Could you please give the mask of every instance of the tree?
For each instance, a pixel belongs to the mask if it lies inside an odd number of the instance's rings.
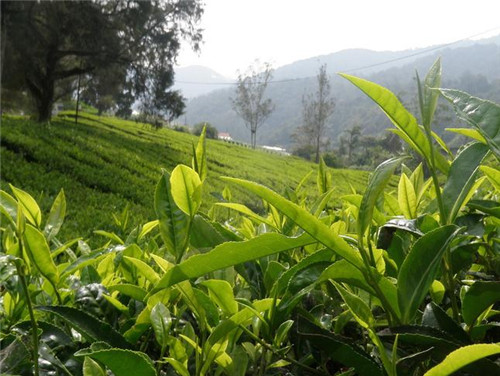
[[[31,94],[37,109],[39,122],[50,120],[52,105],[62,93],[60,89],[65,82],[74,82],[78,75],[94,76],[113,65],[122,68],[121,85],[128,95],[126,103],[130,103],[130,97],[152,105],[156,111],[160,107],[167,111],[174,107],[174,113],[178,113],[180,96],[167,91],[173,82],[173,66],[180,47],[180,40],[191,42],[193,49],[198,50],[202,32],[196,26],[203,12],[201,0],[138,1],[109,0],[104,1],[52,1],[30,2],[2,1],[2,31],[8,31],[2,37],[2,84]]]
[[[340,148],[341,152],[348,152],[348,156],[349,164],[352,160],[353,152],[358,145],[360,141],[361,132],[361,128],[358,124],[352,127],[343,131],[344,135],[340,139]],[[347,151],[345,150],[347,147]]]
[[[243,120],[246,126],[250,131],[252,148],[256,147],[256,134],[258,129],[274,110],[274,105],[269,98],[265,99],[264,95],[268,84],[272,78],[272,69],[270,63],[265,63],[259,71],[256,63],[248,69],[245,75],[239,74],[237,82],[236,93],[236,97],[232,99],[232,106],[234,110]]]
[[[193,134],[197,136],[201,135],[202,131],[205,126],[206,132],[206,138],[211,139],[217,139],[218,137],[218,131],[216,127],[209,123],[205,122],[202,122],[195,124],[193,130]]]
[[[315,162],[319,164],[320,155],[323,148],[329,144],[329,138],[325,135],[328,128],[327,123],[328,118],[332,115],[335,107],[335,102],[330,96],[330,92],[331,88],[329,79],[326,72],[326,65],[322,65],[319,70],[317,77],[318,88],[315,94],[310,94],[302,98],[303,109],[302,113],[303,117],[303,125],[298,127],[294,137],[299,144],[306,144],[314,146]]]

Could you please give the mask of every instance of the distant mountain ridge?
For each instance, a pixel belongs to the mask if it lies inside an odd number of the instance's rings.
[[[192,66],[177,68],[176,71],[174,90],[180,90],[184,96],[188,99],[209,93],[215,89],[222,87],[218,84],[225,83],[230,83],[235,81],[226,77],[207,67],[197,65]]]
[[[267,95],[272,99],[276,106],[275,110],[257,134],[259,144],[284,146],[289,148],[293,144],[292,135],[302,121],[302,95],[315,90],[316,76],[319,66],[326,63],[332,86],[332,93],[336,101],[336,109],[330,120],[330,135],[334,145],[343,130],[354,125],[360,125],[366,134],[378,134],[391,125],[380,110],[358,90],[335,73],[341,71],[366,78],[389,88],[412,110],[416,109],[415,102],[416,89],[414,78],[416,69],[423,76],[435,60],[440,56],[442,60],[443,72],[442,86],[464,90],[481,97],[500,102],[500,35],[493,38],[414,50],[380,52],[358,49],[341,51],[336,53],[303,60],[277,68],[272,79],[279,82],[269,84]],[[189,124],[208,121],[221,131],[228,132],[237,140],[248,141],[249,133],[241,120],[231,108],[230,98],[234,95],[232,87],[206,93],[189,101],[184,119]],[[452,124],[442,123],[437,126],[439,131]]]

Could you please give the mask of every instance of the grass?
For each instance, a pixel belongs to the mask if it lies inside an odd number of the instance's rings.
[[[112,214],[121,212],[128,203],[132,226],[154,218],[153,193],[162,169],[171,170],[179,163],[191,165],[192,145],[197,143],[197,137],[167,129],[155,130],[146,125],[110,117],[100,117],[86,113],[80,115],[78,124],[74,123],[73,113],[67,113],[53,118],[50,124],[39,124],[25,118],[3,117],[1,127],[1,188],[8,191],[9,183],[30,193],[41,205],[43,213],[47,213],[53,200],[62,187],[68,203],[67,218],[60,236],[65,239],[79,235],[88,238],[92,236],[92,231],[99,229],[111,231]],[[317,169],[316,165],[294,157],[279,155],[213,140],[207,140],[207,156],[209,172],[203,194],[203,211],[210,208],[225,187],[219,176],[229,176],[253,180],[270,187],[282,194],[287,187],[293,189],[308,172]],[[336,198],[351,192],[351,187],[361,193],[367,181],[368,172],[349,170],[331,170]],[[261,206],[260,201],[231,186],[233,201],[241,202],[258,211]],[[311,199],[316,196],[316,178],[314,173],[305,185],[311,191]]]

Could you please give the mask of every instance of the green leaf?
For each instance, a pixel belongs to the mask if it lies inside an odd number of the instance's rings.
[[[459,118],[465,121],[478,131],[483,137],[494,154],[500,159],[500,106],[492,102],[475,97],[462,91],[447,89],[440,89],[441,94],[452,103]]]
[[[59,272],[51,256],[50,250],[44,235],[36,228],[29,224],[27,224],[25,229],[24,236],[25,247],[31,260],[43,276],[49,280],[55,286],[59,281]]]
[[[200,135],[193,159],[193,168],[198,174],[202,182],[206,179],[208,171],[207,165],[206,150],[206,126],[204,126],[201,134]]]
[[[145,290],[138,286],[130,284],[121,283],[121,284],[107,286],[108,291],[110,292],[117,291],[122,294],[126,295],[136,300],[140,301],[144,301],[145,298],[147,294],[146,290]]]
[[[143,261],[136,258],[125,256],[123,256],[123,260],[125,260],[133,265],[140,274],[153,284],[157,283],[158,282],[160,278],[156,272],[147,264]]]
[[[459,342],[463,344],[469,344],[470,340],[465,332],[460,325],[456,322],[449,316],[446,313],[442,308],[433,302],[427,304],[422,317],[422,325],[427,326],[434,327],[443,331],[452,336]]]
[[[492,355],[500,354],[500,344],[476,344],[474,345],[464,346],[450,353],[442,362],[426,372],[424,376],[444,376],[452,374],[468,364]]]
[[[481,166],[480,169],[487,177],[488,179],[495,188],[496,190],[500,191],[500,170],[497,169],[489,166]]]
[[[0,191],[0,213],[4,214],[11,223],[15,226],[17,219],[17,208],[18,204],[16,200],[10,195],[4,191]]]
[[[397,288],[399,304],[402,315],[402,320],[404,324],[410,322],[427,293],[432,283],[435,278],[442,258],[449,244],[458,231],[456,226],[452,225],[448,225],[428,232],[416,241],[403,263],[399,271]]]
[[[206,219],[200,215],[197,214],[193,219],[191,226],[190,237],[190,244],[194,247],[200,249],[212,248],[222,243],[226,240],[220,232],[215,227],[217,224]]]
[[[300,316],[299,315],[297,332],[300,337],[310,342],[312,346],[327,354],[333,360],[341,363],[346,366],[355,368],[357,374],[361,376],[382,376],[384,373],[375,360],[371,358],[369,354],[361,350],[356,344],[348,342],[345,338],[334,334],[317,326]]]
[[[238,310],[238,305],[234,298],[233,290],[231,286],[227,281],[223,280],[209,279],[211,280],[202,281],[200,284],[206,287],[208,290],[210,298],[227,314],[230,315],[235,314]]]
[[[173,358],[164,358],[164,360],[170,364],[175,370],[176,372],[182,376],[190,376],[189,372],[187,368],[184,364]]]
[[[9,184],[10,187],[14,195],[18,201],[21,205],[26,218],[30,223],[40,229],[42,218],[40,209],[33,197],[26,192],[13,186]]]
[[[178,165],[172,172],[170,179],[172,197],[177,205],[183,212],[193,218],[201,204],[202,183],[197,172],[185,165]]]
[[[358,236],[359,240],[363,238],[366,231],[371,224],[376,201],[393,175],[394,171],[405,158],[392,158],[385,161],[378,166],[370,177],[360,205],[357,226]]]
[[[44,229],[44,234],[49,242],[53,237],[57,235],[64,221],[66,210],[66,202],[63,188],[59,193],[53,203]]]
[[[464,321],[468,326],[472,326],[483,311],[487,309],[491,305],[499,301],[500,301],[500,282],[494,281],[476,281],[464,295],[462,303],[462,314]]]
[[[375,321],[372,313],[370,309],[362,299],[352,293],[348,291],[339,284],[335,282],[333,282],[337,290],[348,307],[353,316],[356,320],[363,328],[368,329],[372,329]]]
[[[377,103],[397,128],[397,132],[393,132],[399,135],[418,153],[428,160],[431,154],[431,146],[425,134],[417,122],[414,116],[409,112],[406,109],[392,92],[381,86],[366,80],[345,74],[339,74],[348,80],[360,89],[376,103]],[[449,167],[445,158],[439,158],[440,154],[436,152],[435,154],[437,166],[442,172],[447,173]]]
[[[404,216],[408,219],[412,219],[416,218],[417,214],[417,199],[415,190],[409,178],[403,173],[399,182],[398,189],[398,200],[399,204]]]
[[[322,195],[328,192],[331,188],[332,183],[331,182],[331,175],[322,157],[320,157],[319,165],[318,168],[317,183],[319,195]]]
[[[171,193],[170,174],[163,170],[163,174],[156,187],[154,202],[155,211],[159,221],[159,225],[160,233],[164,242],[168,252],[175,256],[181,254],[184,250],[182,249],[188,236],[188,218],[184,212],[178,208],[173,198]]]
[[[443,190],[443,202],[445,219],[446,223],[451,224],[455,219],[460,209],[465,205],[467,200],[470,196],[469,194],[476,181],[476,177],[480,163],[485,157],[488,152],[488,147],[480,143],[473,143],[461,151],[452,163],[449,173],[448,179],[445,184]]]
[[[159,301],[152,309],[150,314],[150,318],[152,326],[154,330],[156,340],[161,347],[164,348],[168,345],[170,332],[169,331],[172,324],[172,319],[170,315],[170,312],[166,306]]]
[[[441,85],[441,59],[438,57],[426,75],[423,86],[421,83],[417,72],[417,80],[419,97],[419,101],[422,119],[423,126],[427,129],[430,135],[430,128],[434,115],[436,109],[439,92],[430,89],[435,88],[439,88]]]
[[[500,203],[496,201],[490,200],[472,200],[468,202],[467,206],[473,209],[475,209],[487,214],[495,217],[500,219]]]
[[[138,241],[142,240],[146,235],[159,225],[159,221],[158,220],[154,220],[149,222],[148,222],[142,226],[138,235],[137,238]]]
[[[215,205],[229,208],[245,215],[252,219],[253,219],[260,223],[264,223],[269,226],[273,228],[278,229],[277,228],[273,221],[267,219],[257,214],[250,209],[246,206],[241,204],[235,203],[216,203]]]
[[[275,207],[295,222],[299,226],[313,237],[340,256],[344,258],[359,269],[363,269],[363,263],[361,257],[357,251],[349,246],[347,242],[339,236],[332,233],[329,227],[324,224],[308,212],[299,206],[285,199],[268,188],[256,183],[239,179],[223,177],[223,180],[242,186],[251,192],[257,195]]]
[[[319,283],[330,279],[337,282],[343,282],[348,284],[362,289],[374,295],[376,294],[373,289],[366,281],[361,271],[351,265],[344,260],[338,260],[325,269],[321,275],[318,280]]]
[[[49,312],[54,314],[61,318],[83,335],[93,341],[103,341],[114,347],[126,348],[130,348],[130,345],[121,334],[114,330],[109,324],[98,319],[91,315],[72,307],[62,306],[39,306],[35,308],[40,311]]]
[[[308,235],[303,235],[296,238],[291,238],[275,233],[267,233],[243,242],[226,242],[216,247],[211,251],[204,254],[194,255],[181,263],[168,270],[155,287],[155,291],[159,289],[168,287],[185,280],[197,278],[213,271],[225,268],[287,250],[315,243],[316,241]]]
[[[267,299],[252,301],[252,306],[243,308],[229,318],[220,322],[220,324],[212,331],[205,344],[205,348],[208,349],[214,346],[218,342],[223,341],[230,333],[241,325],[244,325],[259,313],[269,310],[275,303],[273,299]]]
[[[130,376],[132,369],[134,376],[156,376],[156,372],[154,368],[151,360],[145,353],[117,348],[104,348],[104,346],[98,346],[102,343],[96,342],[89,348],[80,350],[75,353],[75,356],[80,357],[84,356],[92,358],[102,363],[112,371],[115,376]]]
[[[460,134],[471,138],[482,143],[487,144],[487,143],[485,139],[481,134],[480,132],[474,129],[466,128],[445,128],[446,131],[448,131]]]
[[[274,284],[271,291],[271,296],[278,296],[282,294],[285,290],[293,276],[301,270],[313,264],[324,261],[330,261],[334,254],[332,250],[326,249],[322,249],[302,259],[296,264],[292,267],[280,275],[278,279]],[[350,264],[345,261],[344,262],[348,265],[352,267]],[[359,272],[358,269],[354,269]]]
[[[106,372],[102,369],[98,363],[91,358],[86,356],[84,359],[83,366],[83,376],[106,376]]]
[[[95,233],[95,234],[103,236],[111,240],[116,244],[120,244],[123,245],[124,243],[124,242],[119,236],[114,233],[101,230],[97,230],[93,232]]]

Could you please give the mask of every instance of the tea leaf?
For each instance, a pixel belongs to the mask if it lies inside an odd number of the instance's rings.
[[[50,281],[55,286],[59,281],[59,272],[51,256],[50,250],[44,235],[36,228],[29,224],[27,224],[24,233],[24,239],[27,251],[30,258],[42,275]]]
[[[202,182],[206,179],[208,171],[207,165],[206,150],[206,126],[204,126],[199,138],[197,146],[193,158],[193,168],[198,174]]]
[[[400,158],[392,158],[383,162],[378,166],[370,177],[360,205],[357,227],[359,240],[363,238],[366,231],[369,227],[371,225],[374,207],[379,196],[389,181],[394,172],[394,171],[405,158],[398,157]]]
[[[424,376],[446,376],[452,374],[468,364],[492,355],[500,354],[500,344],[475,344],[462,347],[452,352],[440,363],[426,372]]]
[[[42,219],[41,212],[40,208],[36,202],[33,197],[26,192],[11,185],[9,185],[14,195],[23,208],[23,212],[29,222],[38,228],[40,228]]]
[[[40,311],[49,312],[54,314],[61,318],[83,335],[93,341],[100,341],[105,342],[112,346],[126,349],[132,347],[119,332],[116,331],[107,323],[100,320],[89,314],[75,308],[64,306],[39,306],[35,308]]]
[[[159,227],[162,238],[169,253],[176,256],[183,252],[182,248],[186,242],[188,222],[188,218],[184,212],[178,208],[173,198],[171,193],[170,174],[163,170],[163,174],[156,187],[154,201],[155,211],[159,221]]]
[[[439,95],[437,91],[430,89],[435,88],[439,88],[441,85],[441,60],[439,57],[429,70],[422,86],[417,72],[417,83],[419,98],[420,109],[422,117],[422,121],[423,125],[428,131],[430,134],[430,128],[436,108]]]
[[[480,132],[474,129],[466,128],[445,128],[446,131],[448,131],[460,134],[471,138],[482,143],[487,144],[486,139],[482,136]]]
[[[464,295],[462,303],[462,314],[464,321],[468,326],[472,326],[483,311],[496,302],[500,301],[500,282],[486,281],[476,281]]]
[[[478,170],[480,164],[488,152],[488,147],[480,143],[473,143],[466,148],[456,157],[451,166],[448,178],[443,188],[443,201],[445,220],[447,224],[452,224],[460,209],[466,204],[469,194],[475,183]]]
[[[153,366],[153,362],[151,360],[145,353],[117,348],[98,348],[99,342],[93,344],[90,348],[80,350],[75,353],[75,356],[80,357],[84,356],[92,358],[102,363],[112,371],[115,376],[129,376],[132,369],[135,376],[156,376],[156,372]]]
[[[287,250],[315,243],[316,241],[308,235],[303,235],[296,238],[291,238],[275,233],[267,233],[244,242],[226,242],[216,247],[208,253],[195,255],[168,270],[155,287],[155,291],[162,288],[168,287],[185,280],[199,277],[214,271]]]
[[[193,218],[201,204],[202,183],[198,174],[192,169],[184,165],[178,165],[172,172],[170,179],[172,197],[177,205],[183,212]]]
[[[234,298],[233,290],[230,284],[226,281],[222,280],[210,279],[211,280],[202,281],[200,284],[204,286],[208,289],[209,295],[220,308],[227,314],[232,315],[238,311],[238,305]]]
[[[98,363],[91,358],[86,356],[83,363],[83,376],[106,376],[106,372],[102,369]]]
[[[330,358],[343,364],[348,367],[352,367],[356,370],[356,374],[363,376],[382,376],[384,373],[378,364],[371,358],[369,354],[363,351],[353,343],[348,342],[345,338],[334,334],[317,326],[300,316],[299,315],[298,326],[298,335],[310,342],[313,346],[327,354]]]
[[[447,89],[440,89],[440,93],[452,104],[459,118],[465,121],[477,130],[486,141],[492,152],[500,159],[500,106],[490,101],[481,99],[473,96],[463,91]]]
[[[363,328],[368,329],[372,329],[374,324],[375,320],[372,313],[370,309],[362,299],[352,293],[348,291],[339,284],[335,282],[333,282],[337,290],[348,307],[350,311],[356,320]]]
[[[408,219],[412,219],[416,218],[417,214],[417,199],[415,190],[413,185],[408,177],[403,173],[400,179],[398,187],[398,201],[401,209],[404,215]]]
[[[264,223],[267,225],[276,229],[274,222],[267,219],[261,216],[260,216],[244,205],[236,203],[216,203],[217,206],[227,207],[228,208],[239,212],[257,221],[257,222]]]
[[[159,345],[164,348],[168,345],[169,335],[170,335],[169,331],[172,324],[172,319],[170,315],[170,312],[166,306],[159,302],[152,308],[150,315],[151,324],[155,333],[155,337]]]
[[[49,214],[44,230],[44,234],[49,242],[53,237],[57,235],[64,221],[66,210],[66,202],[63,188],[61,190],[54,201]]]
[[[496,190],[500,191],[500,170],[497,169],[492,167],[486,166],[481,166],[480,169],[487,177],[488,179],[495,188]]]
[[[406,109],[392,92],[385,88],[372,82],[356,77],[345,74],[339,74],[348,80],[356,86],[374,101],[385,113],[397,128],[393,133],[400,135],[413,149],[423,157],[427,159],[431,156],[431,146],[429,142],[414,116]],[[436,165],[443,173],[447,173],[449,167],[447,163],[440,154],[435,152]]]
[[[282,197],[268,188],[256,183],[240,179],[222,177],[223,180],[234,183],[243,187],[260,197],[275,207],[286,215],[313,237],[340,256],[344,258],[359,269],[363,269],[363,263],[361,257],[357,251],[350,247],[346,241],[339,236],[332,233],[328,226],[324,224],[304,209],[290,201]]]
[[[436,276],[441,259],[449,244],[458,231],[456,226],[452,225],[448,225],[428,232],[416,241],[403,263],[399,271],[397,288],[398,292],[399,304],[402,315],[403,323],[410,322],[427,293],[432,283]]]

